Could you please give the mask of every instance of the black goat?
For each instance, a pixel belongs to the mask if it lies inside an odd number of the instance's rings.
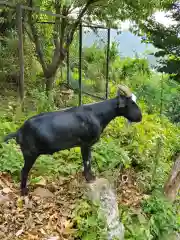
[[[7,135],[4,140],[6,142],[12,138],[16,138],[16,142],[20,145],[24,160],[24,166],[21,172],[21,195],[25,195],[28,193],[27,184],[28,173],[38,157],[42,154],[52,154],[58,151],[72,148],[78,146],[80,147],[83,161],[85,178],[89,182],[95,179],[91,171],[91,147],[100,139],[100,135],[111,120],[118,116],[123,116],[132,122],[140,122],[142,119],[142,114],[140,109],[137,105],[131,98],[131,94],[128,88],[124,86],[119,86],[117,95],[114,99],[107,100],[93,104],[83,105],[82,106],[69,108],[61,111],[44,113],[34,116],[26,121],[17,132]]]

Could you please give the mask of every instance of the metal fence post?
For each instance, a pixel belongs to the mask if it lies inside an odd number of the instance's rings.
[[[19,58],[20,71],[19,82],[19,93],[20,101],[23,102],[24,98],[24,59],[23,42],[23,35],[22,18],[22,9],[20,4],[17,4],[16,9],[17,25],[18,41]]]
[[[107,48],[106,63],[106,97],[105,95],[106,99],[108,99],[108,94],[109,94],[108,90],[109,84],[109,68],[110,54],[110,30],[112,29],[108,28],[107,32],[108,30],[108,37]]]
[[[82,23],[80,23],[79,28],[79,105],[83,104],[82,103]]]

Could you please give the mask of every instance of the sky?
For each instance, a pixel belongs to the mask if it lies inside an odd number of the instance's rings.
[[[155,17],[156,21],[167,26],[169,26],[173,24],[176,24],[176,22],[171,19],[172,18],[166,17],[167,13],[169,14],[169,12],[159,11],[156,12],[152,15]],[[121,25],[121,30],[124,31],[129,30],[130,25],[130,21],[129,20],[125,20],[127,21],[121,22],[120,27]],[[77,18],[77,15],[79,11],[78,7],[76,10],[71,13],[71,15],[74,19],[74,17]]]
[[[160,11],[156,12],[153,16],[155,17],[156,21],[166,26],[171,26],[169,25],[176,24],[174,23],[176,22],[171,19],[166,17],[166,15],[167,13],[163,11]],[[128,30],[130,26],[130,22],[131,21],[127,20],[121,23],[121,29],[124,31]]]
[[[120,23],[119,29],[121,30],[121,34],[119,35],[117,34],[117,30],[111,30],[111,41],[115,41],[121,44],[119,45],[118,49],[122,56],[126,56],[133,57],[138,51],[139,56],[144,54],[148,51],[154,52],[155,50],[154,46],[150,44],[146,44],[141,42],[141,37],[136,36],[128,30],[129,30],[131,22],[128,20],[125,21]],[[166,16],[168,12],[158,11],[153,14],[154,18],[155,16],[156,21],[168,27],[169,26],[173,24],[176,24],[173,20]],[[96,37],[96,34],[92,35],[92,33],[88,33],[90,34],[84,34],[83,36],[83,40],[84,46],[89,46],[93,44],[95,42],[96,38],[100,39]],[[151,59],[153,58],[152,55],[150,60],[154,65],[155,63],[155,59]],[[104,38],[102,33],[100,32],[99,36]],[[91,32],[89,28],[88,27],[89,32]],[[98,23],[96,23],[100,25],[102,24]]]
[[[137,52],[139,56],[144,55],[142,56],[146,55],[146,52],[149,51],[154,52],[155,50],[154,46],[150,44],[146,44],[141,42],[141,37],[136,36],[132,33],[129,30],[128,32],[131,22],[127,20],[126,21],[121,23],[120,26],[121,31],[122,31],[120,35],[117,34],[117,30],[113,29],[111,31],[111,41],[115,41],[119,43],[118,49],[122,57],[123,56],[126,56],[133,57]],[[91,33],[87,34],[89,33],[83,35],[83,42],[85,46],[89,46],[93,44],[94,42],[102,37],[104,41],[104,39],[105,33],[101,32],[102,30],[98,33],[98,37],[97,38],[96,34]],[[163,12],[156,12],[154,15],[156,21],[167,26],[174,24],[174,23],[171,19],[166,17],[167,13]],[[151,57],[150,55],[149,60],[151,64],[155,64],[156,62],[155,58]],[[90,30],[89,27],[88,30]]]

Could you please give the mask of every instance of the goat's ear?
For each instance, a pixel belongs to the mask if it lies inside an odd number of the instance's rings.
[[[121,96],[120,91],[120,90],[117,91],[118,103],[118,107],[121,108],[125,107],[125,98]]]

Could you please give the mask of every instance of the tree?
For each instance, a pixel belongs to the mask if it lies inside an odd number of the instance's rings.
[[[156,10],[161,8],[163,4],[172,2],[172,0],[165,0],[161,1],[153,0],[149,1],[149,0],[130,1],[124,0],[121,1],[117,0],[109,0],[105,1],[99,0],[83,0],[79,1],[75,0],[41,0],[37,1],[29,0],[15,0],[15,2],[21,2],[29,7],[44,10],[48,10],[61,15],[61,18],[57,17],[53,19],[54,24],[49,27],[48,33],[42,40],[42,33],[39,26],[37,23],[46,21],[47,23],[49,20],[48,16],[39,15],[33,11],[24,10],[23,17],[26,23],[24,29],[35,46],[36,56],[42,67],[44,77],[46,81],[46,89],[48,93],[52,89],[54,80],[59,67],[63,62],[65,58],[67,50],[71,44],[76,33],[78,27],[82,20],[87,21],[90,23],[97,20],[109,26],[115,26],[120,21],[128,19],[133,20],[137,22],[141,19],[145,19]],[[53,36],[53,45],[50,47],[47,43],[49,32],[51,32],[51,36]],[[74,19],[70,15],[75,12],[77,13]]]
[[[174,201],[175,201],[178,194],[178,192],[180,188],[180,155],[179,155],[176,160],[174,164],[168,179],[164,187],[164,190],[165,194],[169,200],[173,202]]]
[[[56,17],[53,31],[54,41],[53,53],[51,58],[49,62],[48,62],[43,53],[39,35],[38,30],[35,26],[34,22],[35,20],[33,12],[29,10],[28,16],[29,34],[32,40],[36,47],[36,51],[38,59],[42,67],[43,71],[46,81],[46,90],[48,91],[52,89],[53,84],[56,73],[59,67],[65,59],[67,49],[71,44],[77,29],[82,19],[86,21],[91,22],[95,20],[98,20],[112,26],[112,25],[116,23],[120,20],[131,19],[137,21],[140,19],[144,19],[155,10],[161,7],[161,2],[153,0],[149,1],[139,0],[141,1],[132,1],[122,0],[124,1],[114,0],[105,1],[99,0],[83,0],[79,1],[73,0],[67,0],[61,1],[57,0],[53,1],[47,0],[46,1],[40,0],[38,6],[47,9],[49,8],[57,14],[60,14],[64,17],[60,19]],[[70,22],[70,14],[75,11],[79,12],[78,13],[76,18]],[[28,0],[26,4],[30,7],[36,7],[37,5],[32,0]],[[170,0],[164,0],[166,2]]]
[[[8,31],[14,29],[15,27],[15,23],[14,14],[9,14],[9,13],[8,9],[2,9],[0,12],[0,36],[6,36],[8,35]]]
[[[164,72],[170,74],[173,79],[180,82],[180,43],[180,5],[177,1],[176,3],[170,4],[166,6],[166,10],[170,11],[169,17],[171,17],[174,21],[176,23],[169,27],[167,27],[161,24],[156,22],[154,18],[150,18],[149,20],[142,24],[140,24],[141,32],[140,34],[145,33],[146,37],[143,41],[151,43],[158,49],[156,53],[152,54],[156,57],[160,59],[159,60],[160,65],[157,66],[157,70],[160,72]]]

